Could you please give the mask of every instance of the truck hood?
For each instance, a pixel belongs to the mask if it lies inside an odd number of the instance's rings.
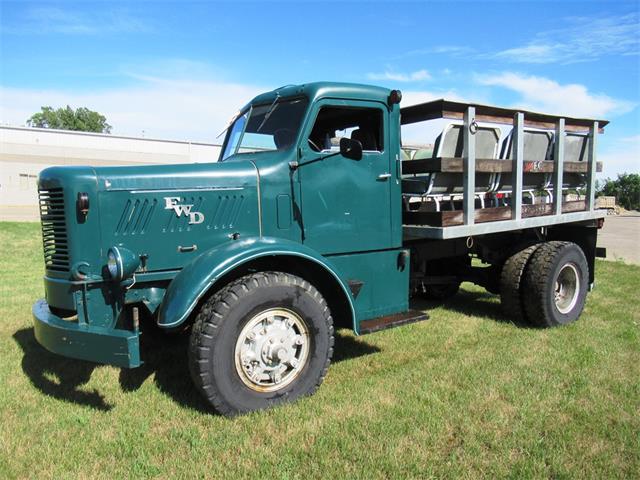
[[[103,276],[108,249],[113,246],[122,247],[145,259],[144,271],[178,270],[206,250],[239,237],[259,235],[258,172],[253,162],[238,161],[226,163],[109,167],[54,167],[41,172],[39,183],[41,195],[58,195],[51,200],[56,208],[64,208],[64,225],[60,222],[55,224],[56,250],[64,253],[64,266],[47,274],[66,277],[74,266],[83,263],[83,272]],[[88,214],[84,216],[78,212],[77,199],[80,193],[87,194],[89,202]]]
[[[256,167],[252,162],[236,162],[193,164],[137,166],[119,167],[106,167],[94,168],[98,182],[98,188],[105,191],[128,190],[159,190],[202,189],[232,187],[256,187]]]

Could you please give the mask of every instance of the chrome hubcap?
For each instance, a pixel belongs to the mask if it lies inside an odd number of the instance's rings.
[[[563,266],[559,273],[555,283],[554,299],[556,307],[560,313],[565,314],[569,313],[575,306],[577,302],[580,289],[580,280],[576,266],[572,263],[568,263]]]
[[[245,385],[254,390],[261,392],[270,392],[283,388],[294,380],[302,370],[307,361],[309,349],[309,332],[301,317],[292,311],[280,308],[266,310],[254,316],[243,328],[238,338],[235,349],[235,362],[237,373]]]

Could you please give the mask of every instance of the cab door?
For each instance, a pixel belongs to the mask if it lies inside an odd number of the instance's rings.
[[[386,105],[377,102],[324,100],[317,103],[303,134],[299,150],[299,161],[300,167],[297,171],[301,190],[301,208],[299,212],[303,243],[323,254],[333,254],[370,251],[391,248],[391,219],[390,184],[392,180]],[[351,160],[339,154],[339,140],[343,135],[361,141],[363,148],[362,160]]]

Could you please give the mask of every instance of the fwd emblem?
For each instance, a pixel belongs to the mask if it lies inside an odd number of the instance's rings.
[[[166,210],[174,210],[174,211],[178,217],[185,216],[189,217],[189,224],[201,224],[205,218],[203,213],[195,211],[192,212],[193,204],[180,204],[181,197],[164,197]]]

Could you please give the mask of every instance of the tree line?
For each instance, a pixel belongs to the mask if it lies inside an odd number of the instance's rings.
[[[99,113],[83,107],[74,109],[67,105],[66,108],[61,108],[55,109],[49,106],[45,106],[41,107],[41,111],[34,114],[27,121],[27,125],[33,127],[87,132],[104,133],[110,133],[112,126],[108,124],[105,116]]]

